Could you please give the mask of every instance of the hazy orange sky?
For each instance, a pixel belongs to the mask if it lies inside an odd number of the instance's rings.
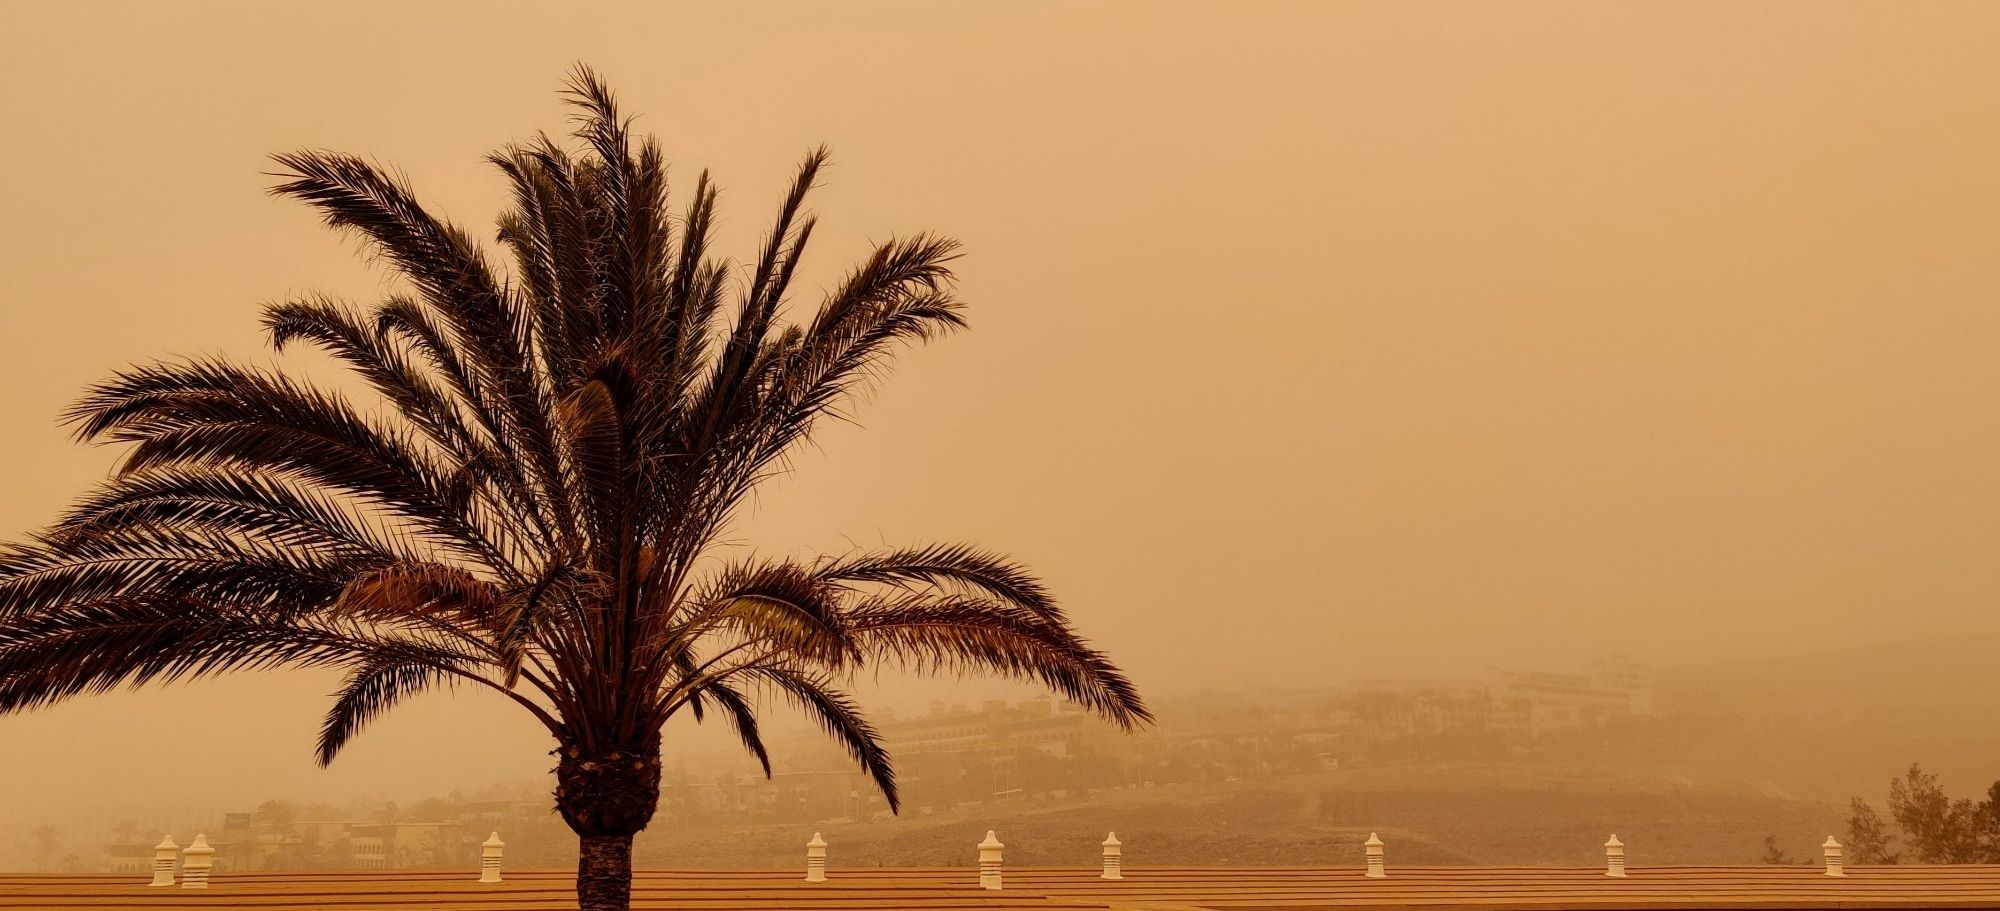
[[[169,354],[263,356],[256,305],[313,289],[373,302],[385,280],[300,205],[266,197],[268,153],[321,146],[394,163],[435,208],[487,236],[505,189],[480,155],[538,129],[566,129],[557,88],[575,60],[599,67],[667,148],[683,188],[706,166],[721,180],[727,237],[746,258],[798,157],[822,141],[834,150],[800,307],[877,239],[928,228],[959,236],[973,331],[908,355],[853,428],[827,428],[794,477],[766,490],[742,537],[765,551],[802,553],[881,541],[968,540],[1006,549],[1046,574],[1086,630],[1154,694],[1247,682],[1306,684],[1358,674],[1438,674],[1495,663],[1557,667],[1610,649],[1665,663],[1823,649],[1881,637],[2000,630],[2000,54],[2000,6],[1976,4],[1371,4],[586,4],[62,4],[1,5],[0,307],[4,307],[0,534],[28,533],[103,474],[114,453],[72,445],[55,419],[81,387],[124,365]],[[0,723],[0,773],[50,776],[32,800],[78,799],[152,779],[225,793],[489,779],[549,765],[507,708],[416,704],[321,774],[308,749],[331,681],[295,674],[108,698]],[[191,699],[213,706],[220,733],[186,729]],[[891,687],[877,702],[910,705],[943,689]]]

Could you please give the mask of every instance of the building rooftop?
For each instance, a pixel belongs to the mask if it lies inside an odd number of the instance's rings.
[[[633,909],[727,911],[779,908],[800,911],[868,908],[913,911],[1036,909],[1043,911],[1298,911],[1337,908],[1393,908],[1462,911],[1768,909],[2000,908],[2000,865],[1849,867],[1845,877],[1828,877],[1816,866],[1726,866],[1632,867],[1624,880],[1605,876],[1601,868],[1477,867],[1391,868],[1386,879],[1367,879],[1359,869],[1127,867],[1123,881],[1101,881],[1097,869],[1009,867],[1002,892],[982,891],[971,868],[829,871],[828,883],[806,884],[801,871],[642,871],[635,878]],[[17,911],[94,908],[337,909],[341,911],[551,911],[575,908],[571,873],[554,871],[504,871],[501,885],[481,885],[470,865],[466,871],[301,872],[216,874],[205,891],[147,887],[146,877],[0,874],[0,906]]]

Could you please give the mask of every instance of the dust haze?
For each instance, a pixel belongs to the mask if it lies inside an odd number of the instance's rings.
[[[1500,843],[1523,812],[1534,827],[1602,833],[1619,814],[1650,813],[1662,833],[1711,810],[1742,829],[1726,847],[1688,837],[1680,857],[1750,860],[1767,830],[1805,848],[1914,761],[1969,795],[2000,776],[1993,653],[2000,642],[2000,305],[2000,8],[1978,4],[1063,4],[613,5],[573,18],[537,4],[345,4],[339,17],[288,4],[10,4],[3,7],[0,169],[0,428],[0,535],[30,534],[110,469],[117,452],[72,444],[56,418],[85,385],[133,362],[210,352],[265,360],[257,304],[314,289],[370,304],[389,290],[378,271],[302,206],[266,196],[271,152],[324,147],[392,163],[433,207],[484,237],[507,199],[483,153],[566,120],[555,88],[575,60],[599,67],[665,148],[682,189],[707,167],[723,185],[723,247],[746,257],[800,155],[823,142],[833,151],[802,295],[828,285],[871,241],[928,228],[961,238],[971,331],[910,353],[846,426],[829,427],[738,529],[743,548],[800,555],[932,539],[987,543],[1033,566],[1160,711],[1162,724],[1108,783],[1142,818],[1149,789],[1196,801],[1233,793],[1245,827],[1400,825],[1422,830],[1440,858],[1560,862],[1566,841]],[[53,822],[86,867],[114,828],[213,820],[275,800],[355,815],[457,793],[545,800],[546,735],[509,705],[465,690],[393,712],[323,771],[311,747],[335,677],[298,671],[120,693],[0,721],[0,845]],[[884,676],[863,694],[902,722],[1032,698],[1013,686]],[[1579,685],[1646,698],[1571,723],[1506,714],[1509,674],[1576,674]],[[681,784],[757,776],[720,734],[685,725],[668,733]],[[654,829],[694,831],[870,815],[865,805],[770,818],[693,798]],[[1388,703],[1430,720],[1445,693],[1489,700],[1475,721],[1396,721],[1367,714]],[[996,819],[1003,781],[935,799],[936,814]],[[1093,785],[1080,780],[1062,794],[1013,795],[1053,820]],[[780,772],[829,769],[802,725]],[[1466,800],[1497,815],[1456,829],[1435,815]],[[915,818],[869,841],[886,853],[910,847]],[[666,831],[655,860],[707,860]],[[1588,796],[1518,808],[1509,799],[1551,793]]]

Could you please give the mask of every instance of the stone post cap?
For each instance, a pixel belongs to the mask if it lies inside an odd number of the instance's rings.
[[[497,831],[493,831],[486,841],[482,843],[482,848],[504,848],[504,843],[498,835]]]
[[[1122,843],[1115,837],[1115,831],[1108,834],[1107,838],[1102,844],[1107,847],[1120,846]]]
[[[1831,849],[1839,849],[1841,846],[1833,836],[1829,835],[1821,847]]]
[[[820,832],[815,832],[812,838],[807,844],[808,847],[826,847],[828,843],[823,840]]]
[[[164,839],[156,846],[156,850],[171,849],[176,849],[179,847],[170,834],[162,838]]]
[[[183,850],[183,854],[202,855],[213,855],[217,850],[206,842],[205,834],[198,834],[192,842]]]
[[[1382,847],[1384,843],[1380,839],[1378,834],[1372,832],[1368,839],[1364,844],[1365,847]]]
[[[996,849],[1004,847],[1002,843],[998,841],[995,830],[989,830],[984,839],[979,846],[981,848]]]
[[[1623,844],[1613,833],[1604,845],[1608,848],[1622,847]]]

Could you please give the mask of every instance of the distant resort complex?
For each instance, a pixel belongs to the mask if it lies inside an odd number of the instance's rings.
[[[1609,658],[1580,673],[1494,669],[1470,679],[1362,679],[1342,688],[1208,693],[1161,701],[1161,725],[1135,734],[1119,733],[1072,705],[1043,697],[1019,702],[989,701],[976,707],[938,702],[918,716],[885,713],[878,726],[897,763],[906,817],[1008,805],[1058,806],[1106,791],[1194,782],[1228,782],[1418,758],[1435,759],[1532,748],[1540,741],[1609,728],[1656,713],[1652,678],[1644,666]],[[275,801],[264,810],[225,813],[214,823],[197,820],[217,848],[216,869],[412,869],[441,866],[475,853],[491,831],[507,832],[515,856],[556,863],[568,840],[544,798],[438,798],[404,807],[303,807]],[[768,780],[735,753],[686,755],[666,770],[657,819],[663,824],[698,827],[764,823],[840,825],[882,820],[891,815],[878,790],[816,736],[772,740],[774,773]],[[105,829],[100,853],[76,844],[44,865],[50,870],[140,872],[153,862],[154,842],[127,823],[120,833]]]

